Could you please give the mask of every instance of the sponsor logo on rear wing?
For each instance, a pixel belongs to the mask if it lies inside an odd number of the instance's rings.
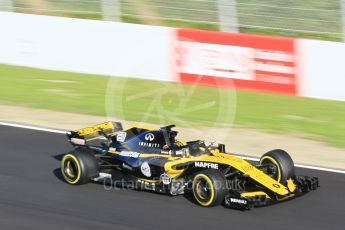
[[[73,143],[74,144],[80,145],[81,141],[80,140],[90,141],[91,140],[96,139],[102,136],[102,133],[109,136],[115,135],[116,132],[123,130],[122,125],[120,122],[106,122],[90,127],[84,128],[74,131],[67,133],[68,137],[70,141],[74,140]],[[77,140],[77,142],[74,141]]]
[[[94,126],[80,129],[76,131],[75,132],[80,136],[85,136],[94,134],[98,134],[100,131],[104,132],[108,131],[113,132],[114,128],[114,126],[112,122],[106,122]]]

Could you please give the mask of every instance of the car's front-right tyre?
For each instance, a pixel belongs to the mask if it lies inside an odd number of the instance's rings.
[[[279,182],[285,184],[288,179],[292,178],[295,174],[295,170],[294,163],[290,155],[285,151],[280,149],[276,149],[268,152],[263,155],[260,160],[260,165],[273,167],[274,171],[272,174],[272,177]]]

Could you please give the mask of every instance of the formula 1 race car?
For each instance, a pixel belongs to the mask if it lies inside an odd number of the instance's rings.
[[[95,126],[66,133],[70,142],[76,148],[63,156],[61,163],[62,174],[67,183],[74,185],[84,184],[93,181],[110,183],[114,186],[129,187],[137,189],[149,190],[173,195],[186,194],[193,196],[196,203],[206,207],[223,204],[227,207],[241,209],[249,209],[253,207],[263,206],[292,198],[318,188],[319,186],[318,177],[296,176],[292,159],[287,152],[277,149],[264,154],[257,165],[252,164],[234,155],[225,152],[225,144],[207,143],[199,140],[186,142],[176,140],[177,131],[172,130],[174,125],[154,129],[143,127],[134,127],[124,130],[121,123],[115,122],[107,122]]]

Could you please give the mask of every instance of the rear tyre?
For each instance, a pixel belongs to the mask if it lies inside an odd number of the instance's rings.
[[[64,156],[61,162],[61,171],[64,178],[66,182],[72,185],[79,185],[88,183],[93,178],[97,177],[99,174],[99,167],[96,159],[94,155],[91,150],[85,149],[76,149],[75,151]]]
[[[274,169],[274,173],[272,173],[272,177],[279,182],[283,184],[286,183],[287,180],[295,175],[295,170],[294,163],[292,159],[289,154],[285,151],[280,149],[276,149],[268,152],[263,155],[260,160],[260,165],[269,165],[273,167]]]
[[[209,170],[205,170],[200,172],[195,175],[193,180],[192,187],[193,194],[195,199],[198,204],[205,207],[209,207],[218,205],[222,203],[224,199],[226,190],[226,180],[224,176],[220,172],[216,170],[211,169]]]

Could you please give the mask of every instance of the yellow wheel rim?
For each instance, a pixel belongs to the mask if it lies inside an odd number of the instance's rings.
[[[200,174],[196,175],[193,181],[193,193],[196,200],[199,204],[206,207],[206,206],[210,206],[214,200],[215,196],[215,189],[213,184],[211,180],[207,175],[203,174]],[[207,189],[207,191],[205,190],[203,189]]]
[[[280,182],[281,180],[281,169],[277,161],[273,158],[269,156],[264,156],[260,161],[261,166],[265,160],[269,161],[274,165],[276,166],[277,170],[277,181]]]
[[[70,184],[76,184],[80,180],[81,174],[81,169],[80,164],[78,160],[75,156],[71,154],[68,154],[64,156],[61,162],[61,168],[62,174],[65,180]]]

